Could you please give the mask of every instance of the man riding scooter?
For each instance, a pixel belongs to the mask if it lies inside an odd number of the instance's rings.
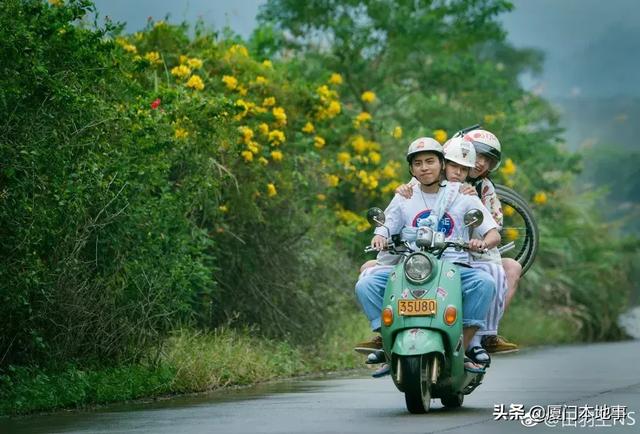
[[[381,251],[387,244],[387,235],[399,234],[403,227],[429,226],[434,230],[445,234],[446,239],[458,238],[469,242],[469,250],[482,251],[497,246],[501,240],[496,225],[490,214],[477,197],[459,194],[460,183],[450,183],[445,187],[441,186],[440,179],[443,169],[444,155],[442,146],[432,138],[420,138],[410,144],[407,154],[410,173],[419,181],[411,198],[407,199],[396,195],[385,211],[386,224],[390,234],[383,228],[376,228],[376,234],[371,241],[371,247]],[[473,269],[468,266],[469,258],[466,252],[447,249],[442,257],[459,265],[462,282],[463,312],[463,344],[465,349],[479,327],[484,325],[485,318],[495,291],[495,283],[489,274],[481,270]],[[359,301],[370,322],[372,330],[376,332],[380,330],[383,297],[390,271],[389,267],[381,266],[366,270],[356,284],[356,293]],[[483,238],[469,240],[468,231],[463,222],[463,214],[473,208],[481,210],[484,216],[483,222],[476,230]],[[456,138],[462,153],[476,155],[472,144],[462,138]],[[465,361],[465,369],[474,372],[483,372],[483,366],[470,361]],[[375,340],[369,343],[372,348],[379,343]]]

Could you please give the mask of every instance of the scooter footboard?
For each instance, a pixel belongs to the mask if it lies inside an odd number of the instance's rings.
[[[395,337],[393,347],[391,352],[400,356],[405,356],[418,355],[427,353],[440,352],[444,357],[445,349],[442,334],[436,330],[417,328],[400,330]]]

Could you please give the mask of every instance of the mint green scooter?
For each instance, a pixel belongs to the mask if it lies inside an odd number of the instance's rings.
[[[400,261],[391,272],[384,295],[381,332],[384,352],[391,369],[391,376],[396,387],[405,394],[406,407],[410,413],[425,413],[429,411],[431,398],[439,398],[445,407],[455,408],[462,405],[464,396],[470,393],[481,384],[485,372],[469,372],[464,369],[465,350],[463,346],[462,305],[461,281],[458,266],[440,258],[446,248],[466,249],[468,245],[462,241],[445,241],[445,235],[426,227],[418,227],[415,244],[419,250],[412,250],[407,242],[396,239],[388,249],[390,253],[400,255]],[[464,217],[465,226],[472,228],[481,225],[483,217],[482,211],[472,209]],[[384,212],[378,208],[370,208],[368,218],[372,225],[384,227]],[[365,251],[373,251],[369,246]]]

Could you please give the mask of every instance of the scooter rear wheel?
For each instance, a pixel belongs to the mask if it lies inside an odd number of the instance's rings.
[[[419,356],[406,356],[400,357],[399,363],[401,364],[403,389],[405,393],[405,399],[407,410],[411,413],[416,414],[420,414],[428,412],[430,408],[431,394],[430,385],[430,365],[428,357],[424,355]]]
[[[533,212],[525,200],[515,191],[503,185],[495,184],[496,193],[502,205],[504,217],[504,224],[501,233],[503,245],[511,241],[515,242],[515,249],[509,251],[504,253],[502,257],[507,257],[512,258],[519,262],[522,267],[522,274],[523,276],[533,263],[538,250],[539,238],[539,232]]]

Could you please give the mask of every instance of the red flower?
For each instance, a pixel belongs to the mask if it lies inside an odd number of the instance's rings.
[[[161,102],[160,98],[158,98],[152,102],[150,106],[151,106],[151,109],[155,110],[156,108],[157,110],[161,103]]]

